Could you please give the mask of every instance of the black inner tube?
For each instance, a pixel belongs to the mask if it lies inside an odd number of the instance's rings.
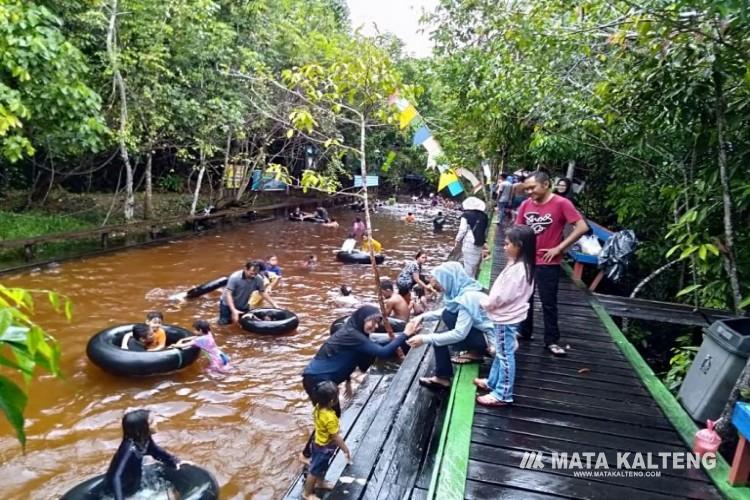
[[[189,498],[195,500],[215,500],[219,498],[219,486],[213,475],[203,468],[189,464],[182,464],[179,469],[173,469],[157,463],[144,466],[144,476],[156,476],[165,479],[178,494],[180,498]],[[104,482],[105,475],[100,475],[83,482],[71,489],[62,496],[62,500],[89,500],[104,497],[111,494]]]
[[[196,298],[206,294],[219,288],[224,287],[227,283],[228,277],[220,277],[208,282],[197,286],[192,288],[186,292],[186,297],[190,299]]]
[[[371,257],[369,253],[358,250],[355,250],[350,252],[339,251],[336,256],[337,260],[345,263],[358,264],[371,264]],[[375,254],[375,260],[377,264],[382,264],[386,258],[382,254]]]
[[[161,374],[181,369],[193,363],[198,357],[200,353],[200,348],[192,347],[185,349],[165,349],[158,351],[145,352],[133,351],[120,348],[124,335],[132,332],[134,324],[126,324],[108,328],[94,335],[89,341],[87,347],[87,355],[92,362],[103,370],[116,375],[125,376],[137,376]],[[167,337],[167,346],[171,345],[181,339],[193,335],[190,331],[174,325],[162,325]]]
[[[288,310],[269,308],[252,309],[252,310],[240,318],[240,326],[244,329],[252,333],[276,335],[290,332],[296,329],[299,324],[299,320],[296,314]]]

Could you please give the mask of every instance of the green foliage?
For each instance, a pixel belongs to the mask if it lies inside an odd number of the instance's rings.
[[[0,239],[10,240],[28,238],[41,235],[53,233],[75,231],[93,227],[92,223],[71,216],[53,215],[29,212],[20,214],[8,212],[0,212]]]
[[[680,386],[692,363],[699,348],[696,346],[691,346],[692,338],[691,334],[679,337],[676,341],[676,346],[670,350],[672,354],[669,361],[670,368],[664,377],[664,381],[671,392],[675,393],[678,391]]]
[[[55,156],[77,154],[100,149],[106,130],[100,115],[101,102],[99,96],[86,83],[87,66],[81,53],[66,39],[61,30],[61,20],[44,7],[33,1],[5,0],[0,3],[0,66],[3,70],[0,86],[0,158],[13,163],[34,153],[40,145],[44,145]]]
[[[24,419],[23,414],[27,401],[26,393],[15,379],[20,376],[26,386],[32,379],[37,366],[57,377],[61,376],[59,368],[60,351],[55,339],[45,333],[43,329],[32,321],[34,306],[33,293],[46,295],[51,306],[60,314],[70,320],[72,316],[72,303],[65,297],[51,291],[31,291],[18,288],[9,288],[0,284],[0,366],[6,375],[0,375],[0,409],[15,431],[19,441],[25,446]]]
[[[184,183],[184,178],[176,174],[172,168],[171,170],[164,175],[158,179],[157,184],[162,191],[169,192],[179,192],[182,190]]]
[[[433,18],[438,56],[423,73],[438,120],[451,126],[442,143],[451,163],[477,166],[483,158],[506,171],[541,166],[563,175],[569,160],[576,160],[578,175],[587,181],[586,193],[579,199],[588,216],[606,224],[618,224],[635,230],[641,243],[638,255],[643,277],[670,259],[679,258],[686,262],[654,295],[667,300],[689,300],[716,307],[733,307],[735,301],[729,285],[729,264],[736,264],[740,278],[750,273],[750,234],[744,221],[750,211],[750,174],[746,167],[750,152],[746,131],[750,118],[750,85],[747,78],[750,62],[750,17],[743,2],[663,1],[651,0],[640,2],[595,0],[581,4],[551,0],[527,2],[457,2],[443,0]],[[728,226],[719,170],[721,148],[725,151],[729,185],[729,212],[735,227]],[[728,250],[727,233],[733,230],[735,255]],[[726,118],[720,137],[718,125],[722,115]],[[746,297],[750,289],[744,283],[741,290]]]

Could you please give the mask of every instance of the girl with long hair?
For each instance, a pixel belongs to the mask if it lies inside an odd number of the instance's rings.
[[[525,319],[530,306],[529,301],[533,291],[536,253],[536,236],[530,226],[517,225],[510,228],[506,234],[504,249],[508,263],[493,284],[487,299],[481,302],[482,307],[494,324],[495,356],[488,379],[475,379],[474,384],[480,389],[489,393],[476,398],[477,403],[484,406],[495,407],[507,406],[513,402],[513,391],[515,372],[515,351],[520,323]]]

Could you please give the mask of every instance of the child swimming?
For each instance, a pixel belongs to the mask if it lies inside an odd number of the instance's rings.
[[[123,439],[111,461],[102,485],[102,490],[99,495],[108,494],[114,496],[115,500],[120,500],[135,494],[141,487],[141,480],[143,472],[143,459],[145,455],[149,455],[172,468],[179,469],[181,462],[175,457],[156,445],[152,438],[152,434],[157,431],[149,410],[140,409],[128,412],[122,418]]]
[[[184,338],[175,343],[173,347],[182,348],[187,348],[193,346],[200,348],[209,360],[209,369],[220,372],[225,372],[229,366],[229,357],[224,353],[220,349],[216,343],[210,328],[209,323],[205,320],[198,320],[193,323],[194,336]]]

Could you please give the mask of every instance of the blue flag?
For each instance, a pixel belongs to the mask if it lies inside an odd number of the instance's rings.
[[[460,181],[456,181],[448,185],[448,189],[451,196],[456,196],[464,191],[464,190]]]
[[[416,131],[413,138],[413,146],[417,146],[423,144],[428,138],[432,136],[432,133],[425,124],[418,129]]]

